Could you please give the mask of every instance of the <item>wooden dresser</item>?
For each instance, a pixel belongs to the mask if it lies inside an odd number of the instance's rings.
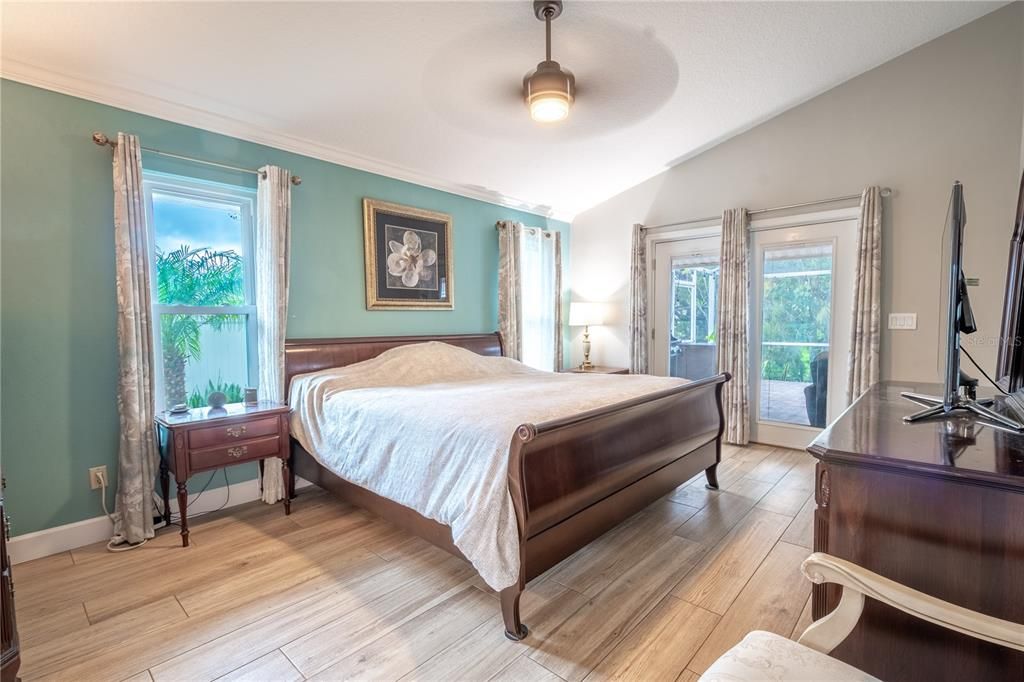
[[[1006,620],[1024,624],[1024,435],[1009,433],[963,417],[912,424],[902,423],[902,417],[920,408],[898,397],[901,390],[938,394],[940,386],[880,383],[865,394],[807,448],[817,458],[814,548],[855,563],[888,578],[941,599]],[[868,599],[861,619],[851,635],[831,655],[888,682],[965,680],[1024,680],[1024,654],[940,628]],[[838,604],[840,587],[814,586],[813,615],[817,620]]]
[[[4,478],[0,492],[0,522],[3,526],[0,530],[0,598],[0,681],[11,682],[18,679],[17,674],[20,667],[20,647],[16,623],[13,582],[10,558],[5,547],[9,534],[9,523],[4,505],[2,488],[7,486]]]

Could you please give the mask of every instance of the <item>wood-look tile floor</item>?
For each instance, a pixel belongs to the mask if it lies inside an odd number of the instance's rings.
[[[311,488],[300,493],[286,518],[280,507],[255,503],[194,519],[191,548],[181,549],[176,528],[168,528],[139,550],[114,555],[99,544],[15,566],[24,679],[139,681],[232,680],[547,680],[695,680],[718,656],[753,628],[797,636],[810,621],[810,585],[798,568],[811,548],[813,461],[807,453],[764,446],[725,447],[719,471],[721,491],[706,491],[702,474],[530,583],[522,602],[524,620],[532,629],[528,640],[517,644],[504,638],[497,599],[468,565],[370,515]]]

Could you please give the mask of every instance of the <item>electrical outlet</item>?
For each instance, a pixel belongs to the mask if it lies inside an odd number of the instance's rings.
[[[107,468],[105,465],[89,468],[89,479],[91,490],[99,489],[108,481],[107,474]]]
[[[888,330],[917,330],[917,317],[916,313],[890,313],[888,317]]]

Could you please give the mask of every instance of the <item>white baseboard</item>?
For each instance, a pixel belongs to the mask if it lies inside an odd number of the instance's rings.
[[[110,539],[113,534],[113,524],[104,514],[97,517],[13,537],[6,544],[13,565]],[[189,495],[189,515],[193,516],[222,508],[230,508],[260,499],[258,479],[252,479],[243,482],[230,484],[230,500],[226,499],[228,487],[223,487]],[[295,488],[309,487],[311,483],[297,476]],[[177,513],[176,506],[172,500],[172,513]]]

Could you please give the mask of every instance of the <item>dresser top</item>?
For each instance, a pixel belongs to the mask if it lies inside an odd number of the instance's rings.
[[[942,394],[939,384],[913,384],[901,382],[878,383],[862,396],[816,439],[808,448],[812,455],[824,461],[880,467],[990,484],[1024,490],[1024,434],[1010,432],[957,412],[949,418],[927,420],[911,424],[902,421],[903,417],[920,410],[920,406],[901,397],[903,391],[934,395]]]
[[[221,408],[204,407],[191,409],[188,413],[174,414],[164,411],[157,414],[156,421],[165,426],[184,426],[226,420],[285,413],[291,409],[286,405],[272,401],[260,401],[256,406],[248,406],[243,403],[230,403]]]

